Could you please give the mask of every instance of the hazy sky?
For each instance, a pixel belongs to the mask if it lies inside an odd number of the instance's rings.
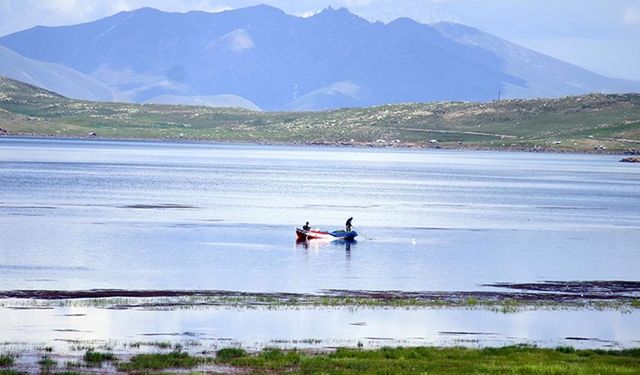
[[[410,17],[425,23],[443,21],[453,21],[472,26],[533,49],[609,76],[640,80],[640,0],[298,0],[0,0],[0,36],[37,25],[64,25],[90,21],[122,11],[148,6],[167,11],[183,12],[193,10],[218,11],[264,3],[278,7],[291,14],[305,16],[310,15],[328,6],[349,8],[353,12],[368,19],[387,22],[402,16]]]

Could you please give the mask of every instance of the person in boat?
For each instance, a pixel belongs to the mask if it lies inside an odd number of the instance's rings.
[[[302,230],[309,231],[311,228],[308,221],[307,221],[305,225],[301,228],[304,229]]]
[[[346,233],[347,232],[351,232],[352,228],[352,224],[351,224],[353,217],[351,217],[346,221],[345,226]]]

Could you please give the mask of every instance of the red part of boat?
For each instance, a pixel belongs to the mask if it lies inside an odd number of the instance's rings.
[[[316,229],[305,230],[300,228],[296,228],[296,234],[298,240],[303,241],[315,239],[322,240],[338,240],[353,241],[358,234],[357,232],[353,230],[349,232],[342,230],[337,230],[332,232],[328,232],[320,231]]]
[[[298,228],[296,228],[296,232],[297,238],[300,240],[319,239],[334,239],[335,237],[328,232],[321,231],[313,229],[309,230],[305,230]]]

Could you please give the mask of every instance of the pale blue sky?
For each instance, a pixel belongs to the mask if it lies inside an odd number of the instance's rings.
[[[443,21],[453,21],[472,26],[533,49],[609,76],[640,80],[640,0],[181,0],[0,0],[0,36],[37,25],[64,25],[90,21],[124,10],[131,10],[146,6],[168,11],[182,12],[192,10],[216,11],[264,3],[278,7],[291,14],[310,15],[328,6],[338,7],[345,6],[353,12],[371,20],[390,21],[398,17],[407,16],[425,23]]]

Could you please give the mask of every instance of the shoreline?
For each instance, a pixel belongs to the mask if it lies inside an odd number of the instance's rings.
[[[154,138],[116,137],[49,134],[6,134],[0,134],[0,139],[18,139],[83,141],[108,142],[135,142],[162,143],[212,145],[269,146],[314,147],[368,149],[377,149],[381,150],[390,149],[420,151],[433,151],[437,150],[448,151],[512,152],[518,153],[566,154],[587,155],[630,156],[640,155],[640,150],[612,151],[599,149],[595,150],[575,150],[523,147],[498,147],[494,148],[470,145],[469,146],[440,143],[436,145],[428,144],[417,144],[405,142],[394,143],[360,142],[310,142],[244,141],[230,141],[202,138]]]
[[[572,96],[556,99],[510,100],[491,102],[449,102],[403,103],[361,108],[345,108],[322,112],[256,112],[225,108],[80,101],[55,96],[31,86],[7,80],[0,82],[1,88],[8,99],[2,102],[3,115],[0,119],[0,135],[113,139],[234,143],[309,145],[344,147],[476,150],[605,154],[640,154],[638,110],[640,95],[594,95]]]
[[[98,289],[76,290],[0,290],[0,307],[24,309],[66,305],[70,306],[97,307],[123,309],[180,309],[196,307],[223,307],[246,308],[256,307],[279,308],[347,307],[352,308],[466,308],[499,311],[507,313],[525,310],[550,309],[606,309],[622,311],[640,310],[640,281],[588,281],[558,282],[551,281],[539,283],[495,283],[481,286],[509,290],[505,291],[447,291],[347,290],[336,289],[324,290],[317,293],[271,292],[257,292],[218,290],[182,290]]]
[[[544,364],[561,359],[555,366],[591,360],[596,362],[622,358],[621,368],[635,368],[640,362],[640,345],[633,322],[640,311],[640,281],[550,281],[538,283],[496,283],[482,286],[514,290],[509,292],[478,291],[458,292],[408,291],[326,290],[316,294],[294,293],[263,293],[216,290],[154,290],[98,289],[76,290],[0,290],[0,309],[13,329],[23,333],[8,335],[0,344],[0,374],[37,373],[162,373],[167,372],[268,373],[328,373],[317,368],[300,371],[310,363],[329,363],[339,374],[340,364],[331,362],[333,357],[361,359],[360,366],[401,366],[410,361],[413,367],[425,361],[433,374],[436,358],[459,356],[460,366],[478,367],[478,356],[487,356],[490,363],[515,355],[504,366],[520,366],[533,356],[545,356]],[[520,323],[524,318],[532,328],[542,324],[551,328],[551,333],[536,335],[521,332]],[[392,327],[408,319],[419,319],[422,325],[414,331],[395,331]],[[627,333],[620,335],[609,323],[596,330],[589,328],[614,317]],[[588,317],[586,326],[563,325],[578,316]],[[25,316],[37,317],[41,322],[25,327],[20,323]],[[325,326],[329,321],[340,328],[328,331]],[[446,362],[441,371],[451,371],[451,363]],[[500,367],[496,373],[503,373],[507,367]]]
[[[285,349],[270,347],[254,350],[236,346],[204,349],[195,344],[165,346],[158,342],[155,349],[138,350],[144,343],[128,343],[119,348],[112,344],[79,346],[72,353],[58,353],[51,347],[34,347],[14,352],[0,352],[0,374],[47,373],[83,374],[160,373],[232,373],[236,374],[259,373],[277,374],[282,373],[351,373],[355,370],[366,373],[413,373],[417,371],[432,373],[470,373],[483,369],[483,373],[614,373],[631,373],[640,363],[640,348],[594,349],[577,349],[572,346],[558,346],[551,348],[540,348],[534,345],[509,345],[473,348],[459,347],[424,346],[365,348],[359,345],[352,348],[338,346],[319,350],[299,348]]]

